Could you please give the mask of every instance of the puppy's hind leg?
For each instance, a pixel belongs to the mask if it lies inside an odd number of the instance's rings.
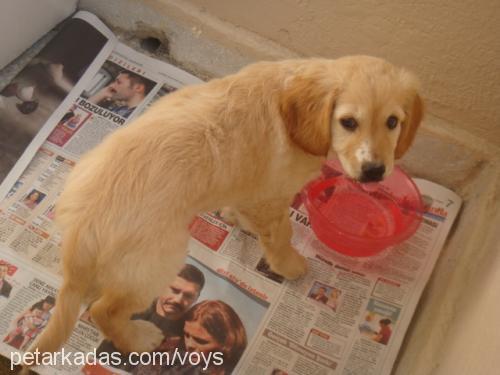
[[[254,207],[248,208],[238,208],[238,218],[243,227],[257,234],[264,251],[265,257],[272,270],[288,279],[292,280],[303,276],[307,270],[307,263],[304,257],[297,252],[297,250],[292,247],[291,242],[292,231],[289,219],[289,205],[287,200],[273,200],[271,201],[262,202]]]
[[[152,323],[140,320],[129,320],[134,313],[140,312],[148,305],[144,303],[142,296],[137,296],[132,293],[123,294],[108,290],[98,300],[93,303],[90,312],[92,319],[102,331],[105,336],[112,340],[116,347],[125,353],[132,352],[148,352],[153,350],[160,344],[163,339],[163,332]]]
[[[90,309],[90,316],[104,334],[108,338],[123,352],[149,352],[156,348],[164,338],[161,330],[152,323],[142,320],[130,320],[133,314],[142,312],[148,308],[154,299],[173,281],[185,262],[187,251],[188,233],[186,224],[186,228],[175,230],[156,231],[155,233],[144,233],[142,246],[136,243],[126,256],[119,259],[112,258],[113,265],[108,266],[108,274],[104,276],[100,283],[105,286],[99,299],[94,302]],[[128,249],[120,248],[121,253],[127,253]]]

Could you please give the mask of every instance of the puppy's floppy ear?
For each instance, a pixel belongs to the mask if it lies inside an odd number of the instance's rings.
[[[424,108],[422,100],[420,96],[416,94],[412,104],[411,110],[407,119],[401,126],[401,130],[398,141],[395,151],[395,158],[398,159],[402,157],[411,145],[415,137],[418,128],[423,118]]]
[[[294,77],[283,91],[280,98],[279,109],[286,128],[291,140],[303,150],[308,153],[319,156],[326,156],[330,147],[331,139],[331,122],[335,100],[338,90],[321,83],[320,78],[300,77]]]

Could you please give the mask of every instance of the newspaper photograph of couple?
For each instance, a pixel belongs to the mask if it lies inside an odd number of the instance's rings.
[[[192,258],[188,258],[188,261],[171,284],[165,286],[164,294],[155,299],[148,309],[136,315],[132,318],[150,322],[157,326],[164,333],[164,340],[154,352],[159,360],[159,353],[164,353],[162,363],[158,360],[151,363],[132,364],[128,362],[124,353],[120,359],[108,364],[89,364],[81,370],[86,374],[112,374],[115,369],[137,374],[211,374],[218,375],[231,374],[255,333],[268,307],[267,303],[252,296]],[[96,350],[97,358],[109,358],[119,351],[110,340],[103,340]],[[81,315],[80,320],[92,324],[88,309]]]

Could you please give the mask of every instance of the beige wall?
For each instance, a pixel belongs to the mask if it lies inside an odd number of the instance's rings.
[[[421,79],[430,112],[474,133],[496,144],[500,145],[500,48],[500,2],[496,0],[463,1],[443,0],[429,2],[360,0],[356,1],[319,0],[186,0],[191,4],[214,16],[270,39],[304,56],[320,56],[333,58],[349,54],[369,54],[386,58],[395,63],[406,66],[418,74]]]

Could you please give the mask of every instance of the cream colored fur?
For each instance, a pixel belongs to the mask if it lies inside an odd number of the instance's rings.
[[[227,206],[232,207],[241,224],[258,235],[266,258],[273,270],[289,279],[298,278],[306,272],[306,261],[290,244],[291,230],[288,218],[288,207],[293,197],[307,181],[319,175],[320,167],[327,155],[338,155],[347,171],[356,179],[359,172],[359,146],[368,141],[374,154],[392,164],[397,146],[401,155],[408,148],[421,117],[421,108],[414,79],[407,73],[379,59],[368,57],[349,57],[337,60],[309,59],[254,64],[231,76],[182,89],[163,98],[137,120],[109,136],[78,163],[68,180],[57,205],[56,219],[63,233],[63,256],[64,284],[57,299],[55,312],[47,327],[32,349],[38,348],[42,352],[58,350],[68,337],[76,321],[80,303],[92,301],[91,316],[104,334],[122,351],[150,351],[160,343],[162,333],[151,323],[129,319],[131,315],[146,308],[163,287],[172,281],[185,261],[188,236],[187,226],[196,214]],[[358,111],[361,118],[359,134],[348,134],[339,126],[336,110],[340,103],[344,110]],[[391,110],[401,111],[403,117],[397,137],[380,123]]]

